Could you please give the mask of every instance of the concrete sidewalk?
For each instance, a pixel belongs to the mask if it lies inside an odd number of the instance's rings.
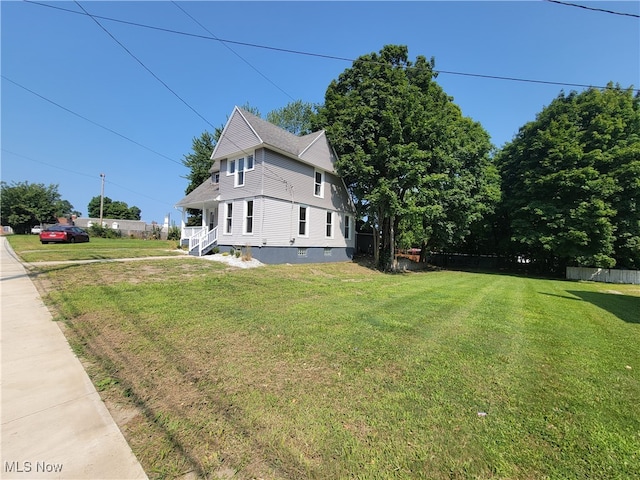
[[[1,366],[1,454],[0,479],[146,479],[146,475],[59,328],[42,302],[35,287],[27,275],[25,269],[12,252],[6,238],[0,236]]]

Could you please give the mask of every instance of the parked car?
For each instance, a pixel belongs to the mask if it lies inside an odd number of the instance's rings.
[[[31,228],[31,234],[39,234],[42,232],[42,228],[40,225],[36,225]]]
[[[45,230],[40,233],[39,237],[42,244],[47,243],[63,242],[68,243],[85,242],[89,242],[89,236],[87,232],[79,227],[68,225],[55,225],[45,229]]]

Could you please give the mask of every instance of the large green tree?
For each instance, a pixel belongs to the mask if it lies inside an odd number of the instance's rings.
[[[115,201],[108,197],[104,197],[103,202],[103,218],[131,220],[141,220],[141,210],[135,206],[129,207],[127,203],[122,201]],[[88,216],[94,218],[100,218],[100,210],[101,196],[95,196],[90,201],[88,205]]]
[[[591,88],[581,92],[562,93],[537,115],[535,120],[524,125],[512,142],[506,145],[498,156],[502,176],[504,200],[502,207],[505,229],[513,253],[523,254],[547,270],[562,272],[566,265],[605,267],[621,266],[635,268],[640,266],[640,101],[631,90],[609,84],[604,90]]]
[[[337,166],[356,202],[360,213],[374,230],[374,241],[381,240],[374,248],[379,267],[386,270],[394,268],[394,255],[398,238],[403,243],[421,244],[424,248],[444,248],[460,241],[468,234],[471,224],[489,210],[498,193],[497,180],[489,155],[491,148],[489,136],[479,124],[462,116],[461,111],[435,81],[434,61],[419,55],[414,63],[409,61],[407,46],[387,45],[379,52],[362,56],[329,85],[325,97],[325,103],[319,110],[318,122],[325,127],[339,157]]]
[[[39,225],[47,223],[55,223],[59,217],[69,217],[74,214],[80,215],[67,200],[63,200],[58,190],[58,185],[32,184],[28,182],[13,182],[9,184],[3,181],[1,185],[1,209],[0,207],[2,225],[11,226],[16,233],[27,233],[33,225]]]
[[[270,111],[266,116],[266,120],[273,124],[278,126],[296,135],[304,135],[312,133],[317,107],[310,103],[297,100],[290,103],[281,108]]]

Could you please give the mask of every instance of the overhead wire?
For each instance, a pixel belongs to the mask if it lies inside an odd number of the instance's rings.
[[[291,95],[278,85],[269,78],[262,72],[228,45],[222,41],[222,45],[230,51],[245,63],[257,73],[288,97],[293,101],[296,101]],[[181,6],[176,1],[172,0],[172,3],[199,26],[208,33],[215,39],[220,40],[215,34],[190,14]]]
[[[69,169],[39,160],[37,160],[31,157],[21,154],[15,152],[6,148],[2,147],[2,151],[27,160],[36,163],[84,177],[93,179],[100,178],[95,175],[92,175],[74,170]],[[168,206],[173,206],[164,200],[160,200],[143,194],[138,191],[120,185],[110,180],[105,180],[106,183],[135,194],[141,197],[143,197]]]
[[[163,158],[179,165],[183,165],[184,164],[168,156],[154,150],[149,147],[134,140],[129,137],[90,119],[48,98],[13,80],[2,74],[1,78],[55,106],[77,117],[103,129],[124,139],[142,148]]]
[[[110,17],[98,16],[93,17],[109,21],[180,35],[192,37],[212,41],[217,41],[226,44],[231,44],[291,54],[354,63],[356,59],[339,56],[289,49],[227,39],[218,38],[170,29],[123,20]],[[434,69],[434,73],[461,76],[526,83],[550,85],[581,88],[591,88],[604,89],[607,87],[590,84],[565,82],[541,80],[511,76],[494,75],[473,73],[448,70]],[[52,8],[75,14],[82,14],[84,13],[72,10],[28,0],[22,0],[26,3]],[[631,89],[635,92],[640,92],[640,89]],[[382,63],[373,61],[369,63]]]
[[[640,18],[640,15],[631,13],[621,12],[614,11],[606,9],[594,7],[557,0],[544,0],[544,1],[561,5],[566,6],[579,8],[587,10],[606,13],[615,15],[632,17],[636,18]]]
[[[135,60],[149,73],[168,90],[186,106],[212,128],[216,129],[211,122],[210,122],[193,107],[187,102],[170,87],[137,57],[105,27],[76,0],[75,3],[111,38]]]

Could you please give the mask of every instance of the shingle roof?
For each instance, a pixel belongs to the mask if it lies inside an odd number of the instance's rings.
[[[298,136],[287,131],[243,109],[237,108],[240,112],[263,141],[263,143],[270,145],[293,155],[298,156],[322,134],[322,130],[303,136]]]
[[[193,205],[202,205],[203,203],[210,202],[218,196],[219,190],[219,184],[213,182],[209,177],[207,180],[197,187],[185,197],[176,204],[176,207],[187,207]]]

